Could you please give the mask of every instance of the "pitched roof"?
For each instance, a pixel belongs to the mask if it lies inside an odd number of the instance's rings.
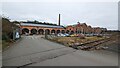
[[[63,26],[59,26],[51,25],[39,24],[27,23],[21,23],[21,26],[37,26],[50,28],[65,28]]]

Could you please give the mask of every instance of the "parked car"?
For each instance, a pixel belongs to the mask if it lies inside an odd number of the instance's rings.
[[[74,34],[73,34],[71,35],[70,36],[70,37],[74,37]]]
[[[63,37],[67,35],[60,33],[58,34],[56,35],[58,36],[60,36]]]
[[[73,35],[69,35],[72,37],[78,37],[78,34],[71,34]]]
[[[84,34],[88,37],[89,37],[93,36],[93,34]]]
[[[69,36],[71,36],[69,34],[65,33],[64,35],[68,37]]]

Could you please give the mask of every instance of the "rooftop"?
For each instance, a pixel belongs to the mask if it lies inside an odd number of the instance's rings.
[[[63,26],[53,25],[40,24],[27,23],[21,23],[21,26],[37,26],[50,28],[65,28]]]

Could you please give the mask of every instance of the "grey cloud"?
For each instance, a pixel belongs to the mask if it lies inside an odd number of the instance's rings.
[[[22,20],[29,19],[34,20],[45,21],[50,22],[57,23],[58,15],[60,12],[61,16],[61,23],[64,25],[76,24],[77,21],[81,22],[85,22],[90,25],[93,26],[98,26],[105,27],[109,29],[117,29],[118,27],[118,17],[117,19],[118,13],[118,7],[116,2],[94,2],[72,3],[52,3],[47,2],[43,3],[39,2],[4,2],[3,4],[3,8],[2,10],[4,14],[5,12],[5,14],[10,16],[11,19],[16,20]]]

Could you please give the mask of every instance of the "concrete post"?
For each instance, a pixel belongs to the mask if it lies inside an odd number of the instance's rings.
[[[29,36],[31,34],[31,30],[29,30]]]

